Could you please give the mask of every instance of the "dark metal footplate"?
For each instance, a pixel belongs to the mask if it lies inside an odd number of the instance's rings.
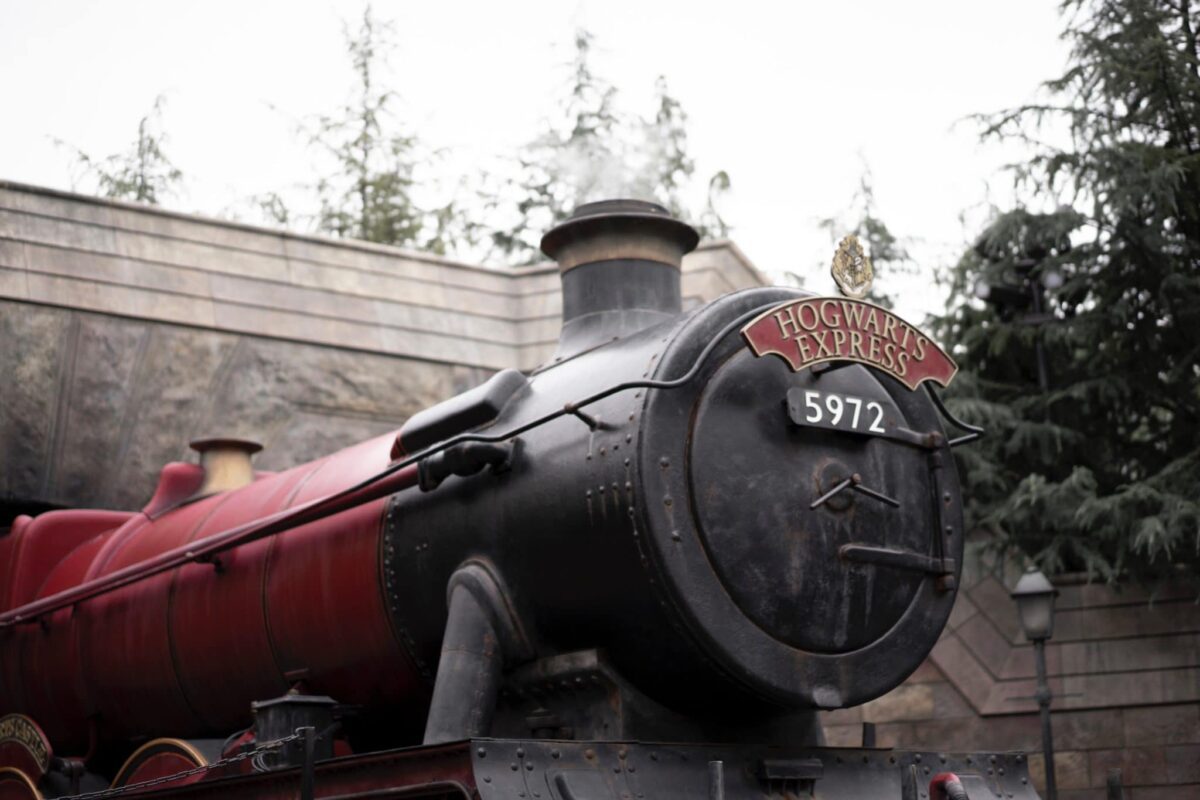
[[[1016,800],[1039,797],[1030,782],[1025,755],[1018,753],[957,754],[876,749],[813,748],[796,750],[770,746],[688,745],[538,740],[474,740],[471,747],[479,797],[542,800],[646,800],[653,798],[780,798],[846,800],[942,800],[950,773],[957,779],[969,800]]]

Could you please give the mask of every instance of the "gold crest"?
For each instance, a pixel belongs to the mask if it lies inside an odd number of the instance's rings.
[[[855,235],[851,234],[842,239],[832,261],[831,274],[843,294],[850,298],[861,299],[869,292],[874,278],[873,266]]]

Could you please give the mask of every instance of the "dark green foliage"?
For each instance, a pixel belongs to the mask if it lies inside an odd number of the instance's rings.
[[[517,173],[487,199],[490,214],[500,222],[489,233],[494,250],[519,264],[539,260],[538,243],[542,234],[584,202],[613,197],[632,197],[656,201],[698,227],[705,236],[726,237],[729,228],[716,210],[717,200],[731,186],[728,174],[719,171],[709,180],[707,204],[699,214],[690,213],[687,199],[696,167],[688,151],[687,115],[662,76],[656,82],[656,112],[647,120],[622,111],[616,106],[617,90],[592,69],[593,35],[581,29],[576,32],[568,88],[560,104],[561,116],[525,147],[516,162]]]
[[[1045,86],[1052,101],[984,118],[986,137],[1020,138],[1035,145],[1035,156],[1015,169],[1018,185],[1040,201],[1066,204],[1046,215],[1019,209],[998,216],[954,270],[952,311],[940,321],[942,337],[964,367],[950,397],[953,410],[990,430],[984,442],[962,449],[972,523],[991,530],[1053,571],[1083,569],[1108,580],[1153,578],[1175,564],[1200,565],[1200,57],[1195,32],[1199,19],[1186,0],[1079,0],[1063,7],[1071,17],[1065,35],[1074,46],[1068,71]],[[991,285],[1010,284],[1032,304],[1032,291],[1042,286],[1048,318],[1029,306],[984,304],[974,297],[980,279]],[[1039,388],[1035,348],[1040,339],[1046,357],[1048,389]]]
[[[60,142],[74,151],[76,162],[86,180],[95,181],[97,194],[104,197],[145,203],[155,205],[178,189],[183,174],[172,163],[165,153],[164,148],[167,138],[162,129],[161,117],[165,99],[159,95],[148,113],[139,120],[137,137],[127,151],[97,159],[70,145]]]

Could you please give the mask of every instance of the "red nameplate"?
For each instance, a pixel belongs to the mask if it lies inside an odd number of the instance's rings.
[[[741,332],[757,357],[772,354],[780,356],[796,371],[828,361],[854,361],[884,371],[914,390],[924,381],[931,380],[946,387],[958,370],[954,361],[926,335],[883,308],[859,300],[825,297],[813,297],[788,302],[769,309],[744,326]]]

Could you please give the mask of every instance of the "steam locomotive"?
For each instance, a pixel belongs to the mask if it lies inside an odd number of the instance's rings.
[[[682,314],[679,266],[698,234],[653,203],[607,201],[584,206],[543,238],[542,247],[561,267],[564,324],[555,357],[531,374],[505,369],[477,388],[416,414],[398,431],[280,473],[255,473],[252,443],[220,438],[196,442],[200,463],[168,463],[148,504],[138,513],[68,510],[17,519],[0,550],[0,800],[71,796],[587,798],[710,797],[1033,797],[1022,756],[825,748],[816,711],[861,704],[898,686],[933,648],[954,603],[963,547],[961,497],[950,448],[976,434],[950,438],[942,421],[952,419],[928,384],[951,379],[954,364],[920,331],[870,303],[779,288],[742,290]]]

